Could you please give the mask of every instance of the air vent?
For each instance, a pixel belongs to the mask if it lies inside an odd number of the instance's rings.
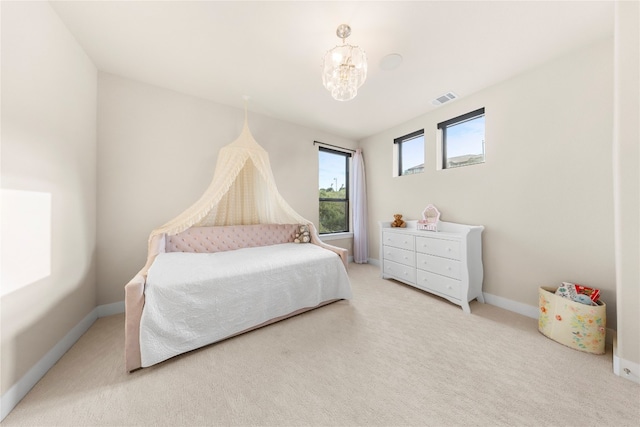
[[[447,102],[457,98],[456,94],[452,92],[449,92],[433,100],[432,103],[434,105],[441,105]]]

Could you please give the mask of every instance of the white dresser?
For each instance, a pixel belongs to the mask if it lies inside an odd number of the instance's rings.
[[[469,302],[475,299],[483,303],[482,285],[483,279],[482,250],[481,235],[484,227],[443,222],[439,222],[438,232],[417,230],[417,221],[407,221],[407,228],[392,228],[389,222],[380,222],[380,260],[382,277],[394,279],[437,295],[461,306],[465,312],[470,313]]]

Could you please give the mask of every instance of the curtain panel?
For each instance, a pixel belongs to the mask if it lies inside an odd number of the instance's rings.
[[[353,257],[355,263],[368,263],[368,258],[367,218],[367,203],[366,190],[365,167],[362,150],[358,148],[353,157],[353,232],[354,236],[353,245]]]

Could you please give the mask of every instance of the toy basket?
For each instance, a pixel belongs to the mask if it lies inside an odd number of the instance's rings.
[[[556,295],[555,288],[539,287],[539,331],[550,339],[577,350],[595,354],[605,354],[606,318],[606,304],[599,300],[596,305],[587,305]]]

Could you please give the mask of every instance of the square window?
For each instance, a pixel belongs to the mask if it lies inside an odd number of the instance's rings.
[[[483,163],[485,162],[485,115],[484,108],[480,109],[446,121],[438,124],[437,127],[442,131],[442,169],[453,168]]]
[[[424,150],[424,130],[420,130],[394,140],[394,144],[396,144],[398,156],[398,176],[410,175],[417,173],[422,173],[424,170],[425,159]]]

